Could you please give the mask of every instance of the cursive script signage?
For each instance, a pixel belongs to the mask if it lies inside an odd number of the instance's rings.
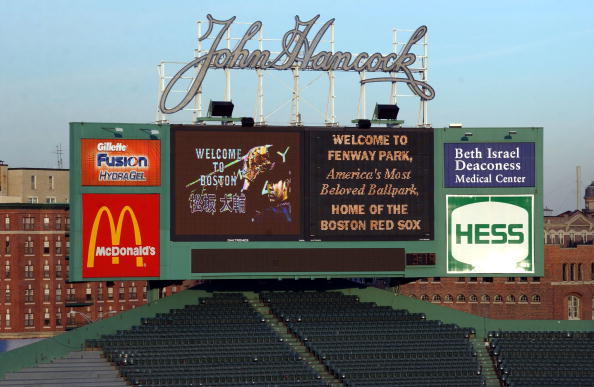
[[[414,78],[412,66],[416,60],[416,55],[410,51],[414,44],[424,37],[427,31],[427,26],[420,26],[412,35],[399,54],[393,53],[386,54],[363,52],[355,55],[347,51],[315,51],[318,45],[335,19],[328,20],[310,40],[309,36],[313,26],[319,18],[319,14],[308,21],[302,21],[296,15],[294,28],[283,34],[281,52],[273,55],[269,50],[246,50],[245,45],[262,29],[262,21],[257,21],[250,25],[233,50],[218,47],[236,17],[225,20],[216,20],[209,13],[207,31],[200,37],[200,41],[210,38],[214,25],[221,25],[221,29],[213,39],[210,49],[181,68],[164,88],[159,104],[160,110],[166,114],[178,112],[186,106],[198,92],[209,68],[228,69],[259,69],[284,70],[296,68],[302,70],[325,71],[386,72],[391,76],[369,78],[361,81],[361,83],[381,82],[399,82],[406,83],[412,92],[424,100],[432,100],[435,95],[434,89],[427,83]],[[189,70],[198,67],[199,69],[187,93],[178,104],[170,108],[166,107],[167,98],[173,87]],[[402,73],[402,77],[392,76],[397,73]]]

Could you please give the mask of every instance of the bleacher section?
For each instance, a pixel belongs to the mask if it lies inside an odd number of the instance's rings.
[[[480,367],[474,355],[474,350],[468,339],[473,332],[469,329],[460,328],[452,324],[443,324],[438,321],[426,321],[423,314],[411,314],[406,311],[377,306],[373,303],[361,303],[356,296],[349,296],[336,292],[263,292],[260,297],[268,305],[277,318],[285,322],[291,331],[304,342],[307,347],[339,379],[348,386],[482,386],[485,382],[480,372]]]
[[[512,387],[531,386],[594,386],[594,332],[571,332],[565,331],[551,332],[518,332],[494,331],[489,333],[489,344],[490,352],[496,362],[499,376],[504,385]]]
[[[117,364],[122,375],[132,384],[138,386],[175,386],[206,385],[231,386],[251,384],[258,385],[279,385],[319,386],[323,384],[317,375],[288,344],[283,341],[251,306],[242,294],[235,293],[214,293],[213,298],[201,298],[197,305],[188,305],[184,310],[175,310],[167,314],[160,314],[153,318],[144,320],[141,326],[96,340],[88,340],[88,346],[102,348],[109,359]]]

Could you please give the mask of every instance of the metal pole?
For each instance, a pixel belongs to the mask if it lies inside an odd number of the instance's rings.
[[[335,107],[334,80],[335,82],[334,70],[328,71],[329,83],[328,96],[327,100],[326,113],[326,118],[325,120],[326,126],[336,126]],[[330,50],[334,55],[334,23],[332,23],[330,27]]]
[[[265,120],[263,112],[263,98],[264,94],[263,89],[263,70],[261,69],[256,70],[257,76],[257,82],[256,105],[255,120],[258,125],[266,125]],[[258,36],[258,46],[260,51],[264,50],[263,49],[263,33],[260,29]]]
[[[226,101],[230,101],[231,99],[231,77],[230,70],[231,69],[227,68],[223,71],[225,71],[225,85],[224,100]],[[229,28],[226,33],[227,49],[231,50],[231,26],[229,26]]]
[[[198,90],[198,91],[194,99],[193,122],[195,122],[197,118],[203,117],[202,104],[202,85]],[[197,51],[195,56],[196,58],[200,56],[202,51],[202,45],[200,39],[202,35],[201,29],[202,21],[197,21],[197,30],[198,38],[197,47]],[[196,67],[196,76],[200,70],[202,63]]]
[[[301,126],[300,101],[299,78],[299,68],[296,66],[292,68],[293,76],[293,93],[291,109],[291,116],[290,118],[292,126]]]
[[[360,81],[360,86],[359,101],[357,111],[358,112],[357,117],[359,119],[365,119],[366,115],[365,100],[365,84],[361,82],[365,80],[365,71],[363,71],[359,73]]]

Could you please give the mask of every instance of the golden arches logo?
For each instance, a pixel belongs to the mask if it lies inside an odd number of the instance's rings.
[[[142,242],[140,230],[138,222],[134,212],[130,206],[124,206],[120,212],[117,223],[115,223],[110,209],[106,206],[102,206],[97,213],[94,220],[89,241],[89,245],[87,259],[87,268],[93,268],[95,265],[95,252],[98,230],[103,214],[106,214],[109,224],[111,236],[112,246],[119,246],[121,238],[122,228],[125,214],[128,214],[132,222],[134,233],[134,237],[136,245],[141,246]],[[143,260],[142,256],[136,256],[136,267],[143,267]],[[112,264],[119,264],[119,256],[112,256]]]

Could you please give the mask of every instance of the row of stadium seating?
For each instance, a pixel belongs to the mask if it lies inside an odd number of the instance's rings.
[[[500,379],[505,386],[515,387],[539,385],[548,386],[594,386],[594,332],[570,332],[566,331],[552,332],[515,332],[498,331],[489,333],[488,337],[490,353],[497,365],[497,369]]]
[[[262,292],[261,298],[279,320],[284,321],[289,329],[327,368],[337,378],[348,386],[449,386],[480,386],[485,384],[469,338],[473,331],[452,325],[426,320],[424,315],[378,306],[372,303],[361,303],[353,296],[347,296],[337,292]]]
[[[214,293],[212,297],[199,299],[197,305],[190,305],[185,308],[142,320],[142,324],[128,331],[124,331],[87,342],[87,346],[102,348],[106,357],[117,365],[122,376],[134,386],[179,386],[202,385],[230,386],[243,385],[279,385],[319,386],[324,385],[319,376],[290,345],[283,341],[240,293]]]

